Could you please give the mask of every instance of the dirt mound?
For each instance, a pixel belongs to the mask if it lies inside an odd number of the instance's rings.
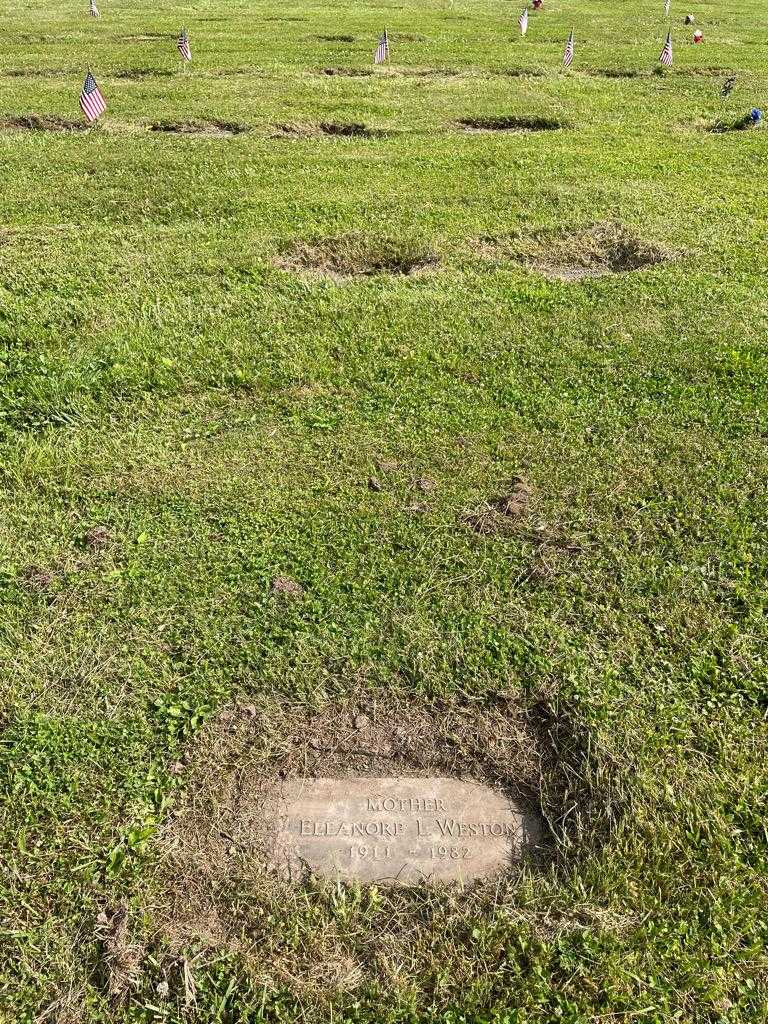
[[[286,251],[277,263],[281,269],[315,274],[336,279],[385,274],[399,276],[411,276],[437,266],[439,261],[434,253],[421,247],[416,243],[385,238],[370,238],[360,235],[352,234],[344,236],[309,242],[297,242]]]
[[[483,535],[494,535],[508,532],[512,522],[526,514],[532,495],[532,491],[526,482],[520,478],[516,478],[512,481],[510,490],[506,493],[498,496],[485,503],[482,507],[466,514],[462,518],[462,522],[476,533]]]
[[[320,41],[328,42],[349,43],[355,42],[355,36],[347,34],[340,34],[338,35],[321,35],[317,37]]]
[[[532,132],[556,130],[570,126],[556,119],[541,117],[517,116],[487,116],[485,117],[473,117],[460,119],[457,123],[463,130],[487,132],[491,131],[508,132]]]

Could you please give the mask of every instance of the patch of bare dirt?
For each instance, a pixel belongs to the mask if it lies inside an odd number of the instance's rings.
[[[403,73],[408,76],[432,78],[443,78],[458,77],[462,73],[458,69],[452,68],[406,68]]]
[[[508,490],[484,502],[479,506],[464,513],[461,517],[461,524],[480,537],[513,537],[530,545],[532,550],[527,568],[517,581],[517,585],[545,586],[555,578],[572,571],[573,560],[586,550],[584,543],[540,521],[532,520],[534,493],[529,484],[521,478],[514,478]]]
[[[566,123],[554,118],[527,116],[486,116],[484,117],[471,117],[459,119],[457,123],[461,128],[467,131],[486,132],[535,132],[557,130],[569,127]]]
[[[250,131],[249,126],[239,123],[216,120],[210,121],[193,121],[162,121],[151,124],[148,130],[152,132],[211,137],[233,137]]]
[[[631,79],[648,76],[648,72],[642,70],[620,69],[606,68],[608,69],[600,69],[589,72],[592,77],[601,77],[609,79]]]
[[[299,706],[276,708],[263,702],[227,709],[192,752],[187,767],[187,797],[173,819],[164,827],[158,840],[172,874],[173,908],[169,922],[178,935],[190,937],[200,908],[207,932],[225,927],[226,906],[217,907],[212,918],[210,898],[224,883],[247,876],[262,885],[272,873],[266,851],[262,809],[276,782],[294,778],[407,777],[447,776],[478,781],[502,791],[526,808],[537,811],[541,756],[535,739],[517,705],[502,699],[474,709],[417,700],[387,699],[333,706],[312,713]]]
[[[11,116],[0,119],[0,128],[7,129],[40,132],[49,132],[68,133],[87,131],[89,126],[85,121],[66,118],[56,115],[41,115],[34,113]]]
[[[148,42],[152,41],[173,39],[174,37],[167,33],[145,33],[141,34],[127,35],[120,37],[123,41],[134,42]]]
[[[133,68],[115,72],[112,77],[120,80],[137,81],[154,78],[169,78],[175,76],[175,72],[166,69],[152,68]]]
[[[460,70],[447,68],[391,67],[381,70],[394,77],[410,77],[422,79],[435,79],[456,77],[461,74]]]
[[[320,133],[331,136],[342,137],[371,138],[378,134],[363,124],[357,123],[347,123],[321,122],[318,126]]]
[[[35,565],[30,565],[25,568],[22,574],[22,578],[27,587],[31,590],[40,593],[45,593],[50,589],[54,581],[54,574],[45,568]]]
[[[505,77],[515,78],[544,77],[545,73],[544,71],[537,69],[528,69],[512,68],[500,71],[499,74]]]
[[[326,76],[353,77],[370,77],[374,73],[372,69],[364,68],[324,68],[321,73]]]
[[[240,68],[217,69],[204,72],[198,70],[198,75],[214,78],[247,77],[254,79],[268,78],[270,76],[262,70],[250,67],[238,67]]]
[[[295,242],[276,263],[281,269],[315,274],[337,279],[384,274],[399,276],[411,276],[437,267],[439,262],[436,254],[411,242],[385,238],[371,238],[361,235],[352,234],[344,236],[310,242]]]
[[[97,525],[88,530],[85,536],[85,546],[91,550],[100,550],[108,546],[111,542],[113,538],[109,530],[105,526]]]
[[[607,779],[595,790],[585,761],[595,756],[587,737],[573,731],[572,720],[543,702],[524,710],[511,698],[499,695],[468,701],[361,692],[357,683],[355,698],[314,707],[262,695],[256,703],[233,705],[223,710],[190,744],[182,759],[179,798],[172,814],[156,835],[160,872],[150,914],[154,929],[169,947],[172,964],[188,963],[185,956],[216,958],[221,950],[236,952],[267,987],[283,986],[312,1005],[374,982],[390,990],[402,976],[427,978],[416,990],[426,998],[429,964],[472,956],[471,932],[477,921],[503,907],[517,915],[520,879],[536,869],[536,860],[525,866],[511,865],[508,874],[465,886],[357,887],[308,877],[290,882],[268,869],[263,808],[279,781],[301,778],[452,777],[480,782],[506,794],[535,813],[542,810],[560,841],[539,854],[556,871],[567,850],[587,852],[603,841],[622,809],[621,796]],[[524,916],[527,925],[544,937],[584,924],[579,920],[554,920],[547,911]]]
[[[143,946],[133,941],[130,934],[128,912],[125,906],[120,906],[110,913],[103,912],[98,915],[95,932],[101,948],[103,986],[111,999],[119,1003],[123,1002],[132,990],[138,989],[141,979],[141,965],[145,952]]]
[[[478,252],[489,257],[507,259],[520,263],[550,279],[570,282],[639,270],[671,260],[675,254],[659,245],[645,240],[624,225],[612,222],[599,222],[570,232],[542,231],[527,237],[516,236],[502,237],[487,236],[479,240],[476,247]]]
[[[676,76],[691,77],[696,77],[717,78],[734,75],[733,69],[718,67],[713,67],[702,67],[680,68],[675,69],[674,73]]]
[[[528,511],[532,496],[532,488],[521,478],[515,478],[511,483],[510,490],[487,501],[478,509],[465,513],[462,518],[462,522],[476,533],[482,535],[496,535],[510,532],[516,525],[516,521],[525,515]]]
[[[0,77],[17,78],[57,78],[66,77],[68,74],[67,70],[61,69],[22,68],[24,69],[5,69],[0,73]]]
[[[335,35],[321,35],[317,37],[320,41],[328,42],[347,43],[355,43],[355,36],[348,34],[337,34]]]
[[[276,137],[296,138],[317,138],[325,136],[343,138],[356,138],[371,139],[384,134],[361,123],[322,122],[318,124],[284,123],[274,125],[274,133]]]
[[[304,595],[304,588],[296,581],[290,577],[282,576],[278,576],[272,582],[270,589],[272,594],[284,598],[295,599]]]

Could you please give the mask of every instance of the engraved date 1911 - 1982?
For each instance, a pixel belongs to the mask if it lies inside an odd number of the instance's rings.
[[[467,847],[445,846],[440,846],[431,846],[424,850],[413,849],[408,852],[412,855],[425,855],[432,859],[445,859],[458,860],[470,858],[470,852]],[[392,857],[391,847],[387,845],[354,845],[349,847],[349,859],[387,860]]]

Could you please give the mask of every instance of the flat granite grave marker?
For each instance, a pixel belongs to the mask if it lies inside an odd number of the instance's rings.
[[[540,821],[493,789],[480,783],[449,778],[388,777],[382,778],[296,779],[276,785],[264,803],[268,859],[272,868],[285,878],[297,880],[308,872],[322,877],[374,883],[415,885],[423,881],[465,881],[492,876],[509,867],[525,849],[535,848],[540,840]]]

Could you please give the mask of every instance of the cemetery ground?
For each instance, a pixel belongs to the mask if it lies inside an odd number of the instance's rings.
[[[695,48],[673,0],[674,68],[653,73],[666,29],[662,2],[547,0],[521,40],[514,7],[477,0],[419,0],[411,5],[203,0],[190,6],[104,0],[98,21],[79,3],[1,4],[0,56],[0,600],[0,1021],[16,1022],[496,1022],[754,1022],[767,1019],[766,450],[768,137],[762,129],[731,130],[750,108],[768,105],[768,16],[761,1],[689,3],[706,40]],[[259,870],[258,856],[223,826],[255,778],[392,774],[472,778],[529,801],[545,822],[544,851],[477,885],[391,887],[308,879],[292,884]],[[83,132],[76,99],[89,64],[110,106],[102,124]],[[181,71],[174,38],[187,23],[195,62]],[[386,23],[392,62],[374,71],[371,55]],[[577,31],[574,70],[559,69],[569,29]]]

